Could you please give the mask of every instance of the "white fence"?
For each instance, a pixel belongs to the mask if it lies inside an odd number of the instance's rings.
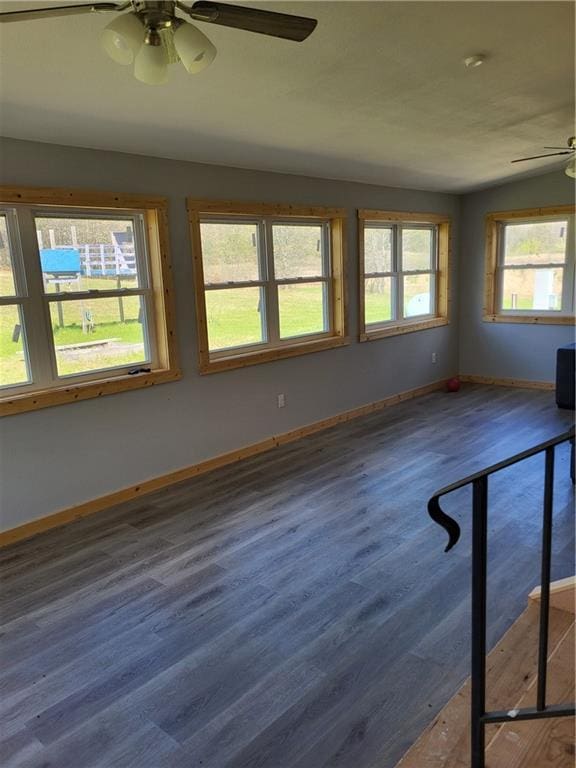
[[[81,274],[90,277],[104,277],[135,276],[137,272],[136,257],[133,244],[128,245],[86,244],[78,247],[81,263]]]

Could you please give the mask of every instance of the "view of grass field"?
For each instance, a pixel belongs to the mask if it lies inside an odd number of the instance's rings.
[[[69,301],[50,302],[51,324],[59,375],[64,376],[105,368],[143,363],[147,357],[141,297],[88,297]],[[512,224],[506,231],[505,265],[517,267],[504,271],[503,304],[504,309],[560,309],[566,242],[566,225],[562,221],[533,224]],[[229,287],[206,291],[209,344],[212,351],[266,341],[265,303],[263,292],[259,287]],[[241,280],[258,280],[263,272],[258,226],[250,223],[230,224],[209,224],[203,233],[206,282],[228,284]],[[320,277],[323,271],[321,226],[274,225],[273,230],[276,275],[289,279],[303,276]],[[283,284],[278,287],[279,326],[282,339],[325,332],[325,283]],[[0,307],[0,386],[14,385],[29,381],[25,355],[25,329],[17,303]],[[130,221],[38,220],[40,238],[55,240],[53,227],[57,227],[58,242],[70,248],[72,236],[86,242],[109,239],[112,227],[129,233]],[[392,277],[366,277],[365,318],[367,325],[392,320]],[[135,288],[136,276],[88,277],[83,273],[78,281],[54,281],[46,274],[46,289],[52,296],[55,291],[104,291],[120,287]],[[404,317],[429,312],[430,275],[403,275]],[[431,235],[423,229],[403,232],[403,256],[405,268],[426,269],[430,263]],[[368,234],[367,253],[369,271],[391,270],[391,235],[389,229],[375,228]],[[5,218],[0,216],[0,296],[13,296],[15,292]],[[558,267],[537,269],[536,265],[555,263]]]
[[[120,299],[113,297],[59,302],[63,321],[60,325],[57,302],[51,302],[52,327],[57,355],[58,371],[61,376],[108,367],[142,362],[145,358],[142,324],[138,320],[141,300],[137,297],[122,298],[124,321],[120,319]],[[209,337],[211,350],[261,342],[263,338],[260,314],[260,291],[257,287],[207,291]],[[282,338],[322,332],[324,328],[322,285],[317,284],[281,286],[279,297],[280,329]],[[16,306],[2,307],[0,315],[0,385],[24,383],[27,379],[22,332],[17,341],[13,340],[16,327],[21,324]],[[82,277],[80,290],[116,288],[116,280]],[[7,289],[11,277],[6,269],[0,272],[0,290]],[[91,320],[90,328],[83,320],[87,311]],[[96,341],[106,341],[103,345],[92,345]],[[77,345],[90,345],[73,349]]]
[[[268,268],[259,225],[251,222],[202,222],[201,227],[204,281],[213,288],[206,291],[206,304],[209,344],[210,351],[267,342],[266,297],[264,290],[257,286],[233,287],[234,282],[263,280]],[[273,223],[272,234],[275,278],[288,280],[309,277],[321,278],[324,274],[323,241],[323,225],[307,223],[295,224]],[[281,339],[321,333],[329,329],[325,321],[325,309],[328,305],[323,282],[286,284],[278,286],[279,333]]]
[[[371,324],[387,322],[393,319],[392,314],[392,277],[367,278],[365,294],[365,324]],[[417,275],[403,275],[403,318],[427,314],[431,311],[430,306],[431,275],[421,274]]]
[[[211,350],[250,344],[260,343],[265,340],[265,323],[262,322],[261,313],[262,302],[259,287],[207,291],[206,296],[209,343]],[[279,300],[280,334],[283,339],[308,334],[325,332],[323,288],[320,284],[298,285],[284,285],[279,287]]]
[[[394,320],[428,314],[432,311],[431,296],[431,274],[408,274],[412,271],[425,271],[430,273],[433,268],[434,238],[433,227],[402,227],[399,231],[390,225],[366,224],[364,230],[364,262],[365,284],[364,297],[366,325],[380,324]],[[395,318],[393,312],[393,296],[399,293],[400,285],[402,289],[403,301],[402,311]],[[406,273],[402,275],[382,276],[377,273],[392,273],[398,271]]]
[[[68,375],[103,368],[142,362],[146,359],[143,331],[143,325],[139,322],[140,306],[140,297],[134,296],[120,299],[116,297],[55,302],[51,304],[52,329],[59,375]],[[23,343],[24,336],[23,327],[17,305],[11,305],[0,308],[0,386],[24,383],[28,380]],[[116,287],[116,280],[97,278],[81,278],[80,290],[104,290]],[[0,296],[14,292],[11,273],[5,269],[0,271]],[[121,302],[124,321],[121,320]],[[99,346],[98,341],[106,342]]]

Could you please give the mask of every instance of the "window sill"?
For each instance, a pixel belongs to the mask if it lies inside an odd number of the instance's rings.
[[[407,322],[371,330],[365,330],[359,337],[360,342],[372,341],[384,338],[428,329],[442,326],[450,324],[448,318],[444,317],[437,317],[429,319],[411,322]]]
[[[131,390],[154,386],[161,383],[178,380],[181,376],[179,369],[158,369],[146,374],[126,375],[100,381],[95,381],[34,391],[0,398],[0,416],[12,415],[67,403],[94,398]]]
[[[493,314],[493,315],[483,315],[483,321],[491,323],[524,323],[546,325],[572,325],[575,321],[575,317],[568,315],[559,315],[555,316],[541,315],[521,315]]]
[[[333,336],[329,338],[305,342],[300,342],[283,347],[270,348],[261,351],[231,355],[226,357],[220,357],[200,364],[200,374],[207,374],[249,366],[321,351],[348,345],[349,338],[341,336]]]

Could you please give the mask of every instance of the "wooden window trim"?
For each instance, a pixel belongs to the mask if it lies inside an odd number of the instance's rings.
[[[209,374],[331,349],[349,344],[347,333],[347,308],[345,274],[345,231],[346,211],[342,208],[277,204],[247,203],[187,198],[187,205],[192,251],[197,326],[199,370],[201,374]],[[290,217],[313,220],[329,220],[331,241],[332,323],[333,335],[315,339],[297,338],[292,342],[284,342],[281,346],[264,348],[256,350],[239,350],[229,355],[220,353],[215,357],[210,355],[208,343],[207,321],[200,230],[200,217],[205,214],[215,214],[244,216],[248,215],[285,218]]]
[[[150,386],[179,379],[181,375],[178,363],[175,328],[175,316],[167,214],[167,198],[142,195],[56,188],[26,188],[3,185],[0,189],[0,203],[7,206],[19,204],[68,208],[107,209],[114,211],[144,211],[147,233],[154,308],[158,365],[148,373],[129,375],[105,375],[100,379],[35,390],[29,388],[21,393],[0,396],[0,416],[11,415],[75,401],[88,399]]]
[[[374,210],[375,209],[359,209],[358,214],[359,291],[359,341],[365,342],[443,326],[450,323],[450,269],[452,254],[452,221],[447,215],[429,213]],[[365,296],[364,291],[365,275],[364,252],[364,237],[365,223],[370,221],[389,222],[393,224],[406,223],[424,224],[437,226],[438,236],[438,266],[436,284],[436,315],[429,318],[418,318],[389,323],[382,327],[371,328],[365,324]]]
[[[497,305],[498,297],[497,275],[499,240],[499,235],[502,225],[515,219],[534,219],[565,215],[576,215],[576,205],[564,205],[541,208],[522,209],[489,213],[486,217],[485,252],[485,269],[483,321],[493,323],[510,323],[552,325],[572,325],[575,319],[574,314],[525,314],[519,315],[499,312]]]

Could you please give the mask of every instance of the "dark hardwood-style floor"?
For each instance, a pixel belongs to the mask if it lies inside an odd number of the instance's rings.
[[[437,393],[390,408],[16,545],[1,552],[3,632],[0,689],[2,768],[391,768],[468,675],[469,609],[470,494],[460,490],[444,506],[461,521],[464,536],[454,551],[444,555],[445,534],[426,515],[426,500],[436,488],[565,430],[573,414],[556,409],[552,392],[468,386],[457,394]],[[525,607],[527,594],[538,581],[543,458],[534,458],[495,477],[490,490],[490,643],[494,643]],[[573,490],[569,480],[567,446],[557,449],[553,578],[561,578],[574,571]]]

